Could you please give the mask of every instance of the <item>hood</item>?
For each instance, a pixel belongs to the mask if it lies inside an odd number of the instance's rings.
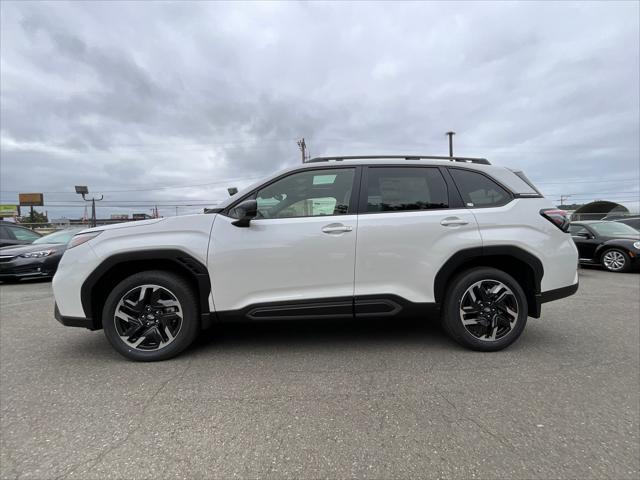
[[[157,218],[155,219],[151,219],[135,221],[131,221],[89,228],[81,231],[76,234],[83,233],[99,231],[110,230],[125,228],[135,227],[153,224],[166,220],[163,218]]]
[[[53,249],[62,252],[67,248],[67,244],[49,244],[41,243],[39,244],[34,244],[15,246],[9,246],[0,248],[0,257],[7,256],[17,256],[26,253],[37,251]]]

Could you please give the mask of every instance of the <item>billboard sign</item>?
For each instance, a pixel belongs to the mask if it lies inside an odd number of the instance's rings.
[[[0,217],[14,217],[18,215],[18,206],[13,204],[0,204]]]
[[[43,206],[44,202],[42,193],[19,193],[19,202],[20,206]]]

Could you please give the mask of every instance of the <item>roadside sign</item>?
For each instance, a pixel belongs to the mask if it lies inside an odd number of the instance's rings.
[[[0,204],[0,217],[14,217],[18,215],[18,206],[13,204]]]
[[[43,197],[43,193],[19,193],[19,202],[20,206],[43,206],[44,204]]]

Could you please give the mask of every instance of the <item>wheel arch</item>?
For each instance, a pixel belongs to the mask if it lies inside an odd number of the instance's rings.
[[[468,269],[481,266],[497,268],[507,273],[519,282],[525,292],[528,305],[528,316],[538,318],[541,310],[541,283],[544,272],[542,262],[534,255],[518,247],[512,246],[489,246],[461,250],[447,260],[436,274],[434,281],[434,295],[436,303],[442,304],[446,295],[450,281],[459,273]]]
[[[102,329],[102,307],[112,288],[125,278],[137,272],[148,270],[165,270],[179,275],[189,282],[198,298],[198,307],[203,328],[208,328],[210,321],[210,312],[208,300],[211,289],[210,278],[206,267],[198,260],[189,254],[179,249],[154,249],[141,251],[119,253],[107,258],[87,277],[81,288],[81,302],[86,317],[91,319],[94,329]]]

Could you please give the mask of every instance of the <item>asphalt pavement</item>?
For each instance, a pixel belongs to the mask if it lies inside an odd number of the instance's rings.
[[[471,353],[449,340],[434,323],[425,321],[287,322],[216,326],[174,361],[145,364],[128,362],[109,347],[103,333],[64,327],[54,321],[51,285],[47,282],[0,285],[0,478],[117,478],[372,478],[637,479],[639,474],[640,360],[640,274],[613,274],[594,269],[582,269],[580,291],[573,297],[544,305],[542,319],[530,319],[522,338],[510,348],[498,353]]]

